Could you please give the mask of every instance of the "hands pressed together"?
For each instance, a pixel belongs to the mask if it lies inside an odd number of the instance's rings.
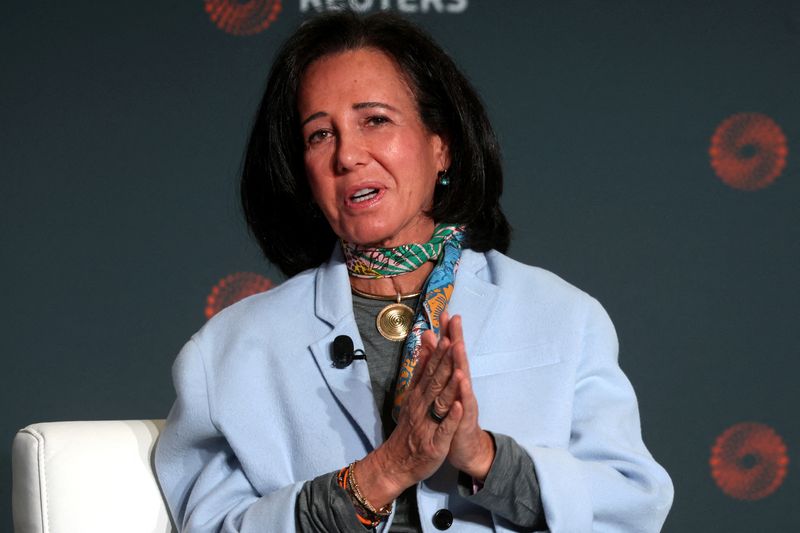
[[[439,340],[430,329],[423,334],[420,354],[409,391],[401,411],[397,427],[383,444],[359,462],[358,471],[359,483],[367,499],[378,506],[388,504],[407,488],[431,476],[447,460],[457,469],[479,480],[484,480],[494,459],[494,445],[492,437],[480,428],[478,421],[478,404],[473,392],[460,319],[458,315],[451,318],[444,312],[441,318]]]

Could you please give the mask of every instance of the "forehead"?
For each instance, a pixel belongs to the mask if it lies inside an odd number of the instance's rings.
[[[331,105],[335,103],[350,104],[365,101],[384,101],[388,103],[403,103],[415,105],[414,95],[402,71],[391,57],[378,49],[370,48],[361,48],[324,56],[316,60],[308,66],[301,79],[298,98],[298,107],[302,110],[313,112],[318,110],[309,107]]]

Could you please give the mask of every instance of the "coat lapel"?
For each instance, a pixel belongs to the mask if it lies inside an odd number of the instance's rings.
[[[371,388],[367,363],[363,360],[357,360],[345,368],[339,369],[332,366],[331,347],[335,338],[339,335],[346,335],[353,339],[355,349],[363,349],[363,342],[359,334],[353,313],[350,285],[345,264],[338,245],[332,259],[318,270],[315,284],[315,311],[318,317],[330,325],[332,329],[320,339],[312,343],[309,347],[330,390],[339,404],[374,449],[382,440],[382,426]]]
[[[464,336],[468,356],[472,358],[490,347],[486,328],[493,314],[498,298],[499,288],[482,277],[486,275],[487,262],[484,254],[464,249],[456,276],[454,291],[447,309],[451,317],[457,314],[461,316]]]

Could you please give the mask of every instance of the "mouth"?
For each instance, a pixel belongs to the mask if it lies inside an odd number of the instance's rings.
[[[380,191],[376,188],[362,188],[357,191],[349,197],[350,202],[354,204],[358,204],[364,202],[366,202],[377,197]]]
[[[354,186],[345,192],[344,202],[346,207],[353,210],[360,210],[372,208],[381,202],[387,190],[381,183],[373,182],[363,182]]]

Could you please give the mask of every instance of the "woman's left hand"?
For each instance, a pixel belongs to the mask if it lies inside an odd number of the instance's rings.
[[[478,480],[485,480],[494,459],[495,451],[494,440],[486,431],[482,430],[478,422],[478,403],[472,388],[471,379],[464,341],[460,316],[450,317],[444,312],[440,319],[440,337],[438,341],[433,331],[426,331],[421,340],[430,350],[434,350],[439,342],[447,338],[450,344],[447,356],[451,357],[454,365],[454,377],[459,380],[459,399],[463,407],[463,415],[452,440],[447,459],[454,467]],[[435,405],[437,412],[444,406]]]

